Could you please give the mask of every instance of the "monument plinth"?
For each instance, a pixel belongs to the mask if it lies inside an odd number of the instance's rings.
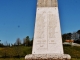
[[[49,60],[50,59],[54,60],[55,59],[59,60],[60,59],[65,59],[69,60],[71,58],[70,55],[66,54],[63,53],[62,39],[61,36],[60,23],[59,18],[58,7],[57,0],[38,0],[37,7],[36,18],[35,27],[34,36],[33,47],[32,54],[28,55],[25,56],[25,59],[27,60],[32,59],[36,60],[34,59],[40,59],[38,60],[42,59],[40,60],[44,59],[42,60],[46,59]]]

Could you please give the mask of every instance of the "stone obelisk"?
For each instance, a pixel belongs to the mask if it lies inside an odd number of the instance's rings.
[[[65,55],[63,51],[62,41],[61,34],[60,25],[59,16],[58,7],[57,0],[38,0],[37,7],[36,18],[35,25],[34,36],[33,47],[32,51],[32,55],[28,55],[24,58],[29,60],[30,58],[33,59],[37,59],[41,58],[41,60],[45,58],[47,58],[47,59],[51,57],[51,59],[56,58],[54,57],[58,57],[58,60],[62,57],[63,58],[65,56],[69,56],[65,58],[69,58],[70,60],[70,56],[69,55]]]
[[[32,54],[45,54],[56,53],[63,54],[63,50],[62,43],[61,34],[60,25],[59,18],[58,7],[57,0],[38,0],[38,4],[37,9],[36,18],[35,29],[34,36],[33,49]]]

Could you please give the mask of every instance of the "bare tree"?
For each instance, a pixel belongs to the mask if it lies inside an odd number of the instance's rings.
[[[23,45],[26,46],[26,38],[24,38],[23,41]]]
[[[17,38],[16,43],[16,45],[19,45],[17,46],[21,45],[21,41],[20,38]]]

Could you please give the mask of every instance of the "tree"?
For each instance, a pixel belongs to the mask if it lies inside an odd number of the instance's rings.
[[[63,34],[62,37],[62,41],[65,42],[67,34]]]
[[[67,33],[67,39],[71,40],[72,33]]]
[[[16,46],[17,44],[18,46],[22,43],[21,42],[20,38],[17,38],[16,42]]]
[[[1,43],[0,44],[1,47]],[[1,42],[1,39],[0,41]]]
[[[32,40],[30,42],[30,46],[34,45],[33,44],[33,37]]]
[[[23,41],[23,45],[26,46],[26,38],[24,38]]]
[[[8,47],[8,42],[6,40],[4,43],[5,48],[6,47]]]
[[[77,31],[77,32],[79,35],[79,40],[80,38],[80,30]]]
[[[73,32],[71,38],[74,40],[78,40],[79,38],[79,34],[77,32]]]
[[[30,39],[28,35],[26,38],[26,46],[30,46]]]
[[[68,34],[63,34],[62,37],[62,41],[65,42],[65,40],[71,40],[72,33],[66,33]]]

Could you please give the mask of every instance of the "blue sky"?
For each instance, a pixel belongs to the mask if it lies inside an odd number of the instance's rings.
[[[32,38],[34,34],[34,28],[35,20],[36,12],[36,8],[37,0],[0,0],[0,39],[2,43],[3,41],[3,43],[7,41],[7,42],[12,43],[14,43],[18,37],[19,38],[21,39],[21,40],[27,36],[31,36],[29,37]],[[59,10],[60,19],[61,25],[61,31],[63,35],[63,33],[74,32],[80,29],[80,0],[58,0]]]

